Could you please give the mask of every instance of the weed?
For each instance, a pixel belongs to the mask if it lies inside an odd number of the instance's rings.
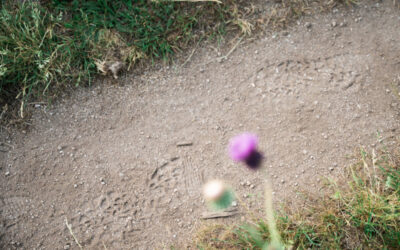
[[[400,245],[400,156],[399,152],[390,153],[385,150],[376,155],[374,151],[368,154],[365,150],[361,149],[358,163],[349,168],[349,182],[347,188],[339,188],[334,182],[330,184],[332,195],[325,199],[307,206],[302,213],[281,212],[277,222],[277,226],[284,242],[296,249],[313,249],[317,248],[326,249],[398,249]],[[270,240],[270,230],[265,220],[260,220],[235,227],[226,227],[222,230],[220,225],[218,232],[224,231],[225,237],[231,239],[219,248],[252,249],[263,249],[263,243]],[[197,238],[197,244],[206,245],[207,238]],[[214,239],[217,235],[213,235],[212,228],[207,235]]]

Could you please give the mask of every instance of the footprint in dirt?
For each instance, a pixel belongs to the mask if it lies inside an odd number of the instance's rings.
[[[155,168],[147,180],[148,194],[146,202],[149,206],[156,214],[161,215],[168,212],[172,208],[178,207],[193,202],[193,200],[199,197],[201,188],[204,181],[204,172],[193,166],[190,159],[187,158],[183,159],[177,159],[173,161],[167,162]]]
[[[199,200],[201,189],[203,182],[203,172],[193,167],[188,159],[179,160],[175,159],[156,167],[147,177],[145,189],[140,190],[136,187],[135,192],[130,192],[110,190],[91,201],[84,202],[81,207],[81,212],[77,215],[70,219],[70,223],[76,225],[77,235],[86,235],[87,237],[82,239],[82,244],[88,247],[101,247],[103,243],[109,246],[130,246],[135,245],[139,246],[145,237],[149,237],[157,231],[162,232],[168,224],[175,223],[175,216],[182,215],[184,209],[191,209],[187,207],[193,206],[194,200]]]

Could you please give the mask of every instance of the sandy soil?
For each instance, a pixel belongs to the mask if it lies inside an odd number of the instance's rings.
[[[302,190],[318,192],[323,177],[339,178],[349,160],[345,158],[362,145],[370,151],[380,139],[390,146],[398,135],[400,112],[399,96],[400,80],[400,13],[390,1],[363,4],[351,11],[335,11],[329,14],[307,18],[283,32],[267,34],[254,41],[243,40],[227,60],[218,60],[218,53],[226,54],[230,46],[217,50],[207,44],[197,49],[185,68],[163,66],[159,69],[121,77],[118,84],[109,84],[107,80],[100,80],[93,88],[80,90],[51,107],[37,105],[30,131],[2,131],[0,158],[0,243],[3,249],[78,249],[65,223],[66,218],[80,243],[87,249],[154,249],[189,241],[192,233],[201,222],[201,213],[207,210],[201,195],[202,184],[209,179],[220,178],[226,180],[253,211],[261,208],[263,184],[268,176],[273,184],[276,200],[297,204],[303,200],[296,194]],[[264,154],[264,170],[255,173],[231,161],[226,151],[227,143],[231,137],[243,131],[252,131],[260,137],[260,149]],[[229,219],[239,222],[242,214]],[[191,146],[176,146],[187,141]]]

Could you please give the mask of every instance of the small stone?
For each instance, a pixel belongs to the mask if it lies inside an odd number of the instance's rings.
[[[296,180],[299,176],[297,175],[295,175]]]
[[[386,93],[390,93],[390,89],[386,89]]]
[[[332,167],[330,167],[329,170],[332,171],[335,169]]]
[[[246,194],[244,194],[243,197],[246,198],[249,196]]]
[[[298,183],[294,183],[294,186],[298,186]]]
[[[313,26],[312,25],[310,22],[306,22],[305,25],[306,28],[309,29]]]
[[[303,154],[306,155],[307,154],[307,150],[303,150]]]
[[[252,189],[256,188],[255,187],[255,185],[251,184],[250,187]]]
[[[305,173],[305,170],[303,168],[302,173]]]
[[[231,205],[234,207],[238,206],[237,205],[237,201],[233,201]]]
[[[60,151],[60,149],[61,151],[63,147],[60,145],[56,148]]]
[[[336,27],[337,25],[336,21],[333,21],[331,24],[332,27]]]
[[[74,188],[77,188],[79,186],[76,184],[74,184]]]
[[[10,174],[10,172],[8,170],[6,173],[5,171],[5,176],[9,176]]]
[[[249,186],[251,185],[250,181],[246,181],[246,185]]]
[[[282,184],[285,183],[285,180],[282,179],[281,182]]]

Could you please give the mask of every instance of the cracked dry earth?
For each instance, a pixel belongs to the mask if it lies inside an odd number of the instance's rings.
[[[254,41],[243,41],[226,61],[218,62],[215,50],[206,45],[198,48],[185,68],[162,67],[139,74],[122,76],[119,85],[99,84],[89,89],[80,90],[51,107],[37,105],[29,131],[2,131],[0,183],[0,243],[3,249],[78,249],[65,223],[66,218],[81,245],[87,249],[150,249],[172,246],[184,247],[201,221],[201,215],[206,209],[201,196],[202,183],[210,179],[221,178],[231,185],[249,207],[254,210],[261,209],[263,184],[268,176],[272,183],[276,201],[300,205],[303,199],[297,196],[298,191],[318,192],[323,177],[338,179],[349,161],[346,157],[363,145],[368,151],[377,146],[377,132],[386,145],[393,145],[399,130],[400,46],[400,11],[392,6],[392,1],[363,4],[351,11],[339,11],[303,19],[283,33],[269,33]],[[263,171],[256,173],[232,162],[227,155],[226,146],[229,138],[243,131],[255,132],[260,138],[259,148],[265,155]],[[225,220],[238,222],[246,211],[238,207],[242,214]],[[192,145],[177,146],[180,142]]]

